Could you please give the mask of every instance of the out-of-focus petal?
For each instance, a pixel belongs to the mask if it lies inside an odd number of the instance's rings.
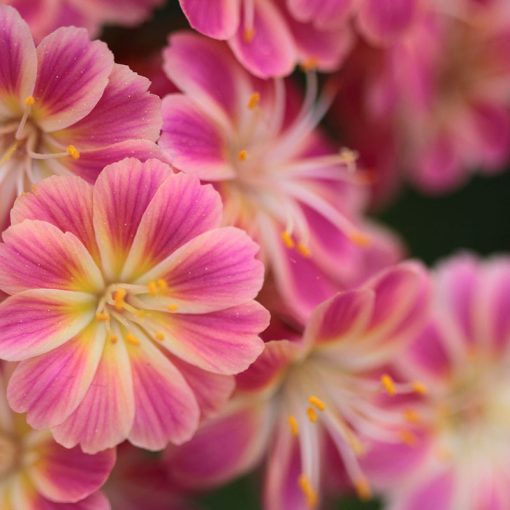
[[[180,0],[181,7],[185,14],[191,26],[196,30],[210,37],[217,39],[224,40],[233,36],[239,24],[240,0],[209,0],[205,2],[201,0]]]

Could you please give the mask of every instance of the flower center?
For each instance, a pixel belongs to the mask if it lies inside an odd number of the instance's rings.
[[[31,118],[32,110],[36,101],[33,96],[28,96],[24,101],[22,117],[18,119],[7,120],[0,127],[0,186],[7,177],[12,178],[12,172],[15,172],[16,186],[18,194],[31,188],[31,185],[47,176],[40,164],[33,164],[37,161],[41,162],[45,160],[66,158],[79,159],[81,154],[74,145],[63,146],[53,139],[50,140]],[[51,152],[47,153],[37,152],[42,148],[51,148]]]

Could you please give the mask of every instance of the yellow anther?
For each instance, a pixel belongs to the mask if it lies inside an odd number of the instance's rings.
[[[416,382],[413,382],[411,386],[412,386],[413,391],[421,395],[423,395],[427,394],[428,390],[426,386],[422,382],[418,381],[414,381]]]
[[[174,304],[169,304],[167,308],[169,312],[176,312],[178,309],[178,305]]]
[[[385,374],[381,376],[381,382],[385,390],[390,396],[394,396],[396,393],[396,389],[395,384],[392,378],[387,374]]]
[[[157,295],[158,293],[158,286],[156,282],[154,281],[150,281],[148,284],[148,289],[150,294],[153,295]]]
[[[308,401],[309,403],[320,411],[324,411],[326,409],[326,405],[322,400],[317,397],[313,395],[309,396]]]
[[[35,98],[32,96],[28,96],[24,101],[26,106],[33,106],[35,103]]]
[[[120,311],[123,309],[124,305],[124,299],[127,294],[127,292],[124,288],[120,288],[115,291],[113,295],[114,305],[117,310]]]
[[[372,497],[372,491],[370,486],[368,482],[365,478],[360,478],[352,482],[354,486],[357,494],[360,499],[364,501],[370,500]]]
[[[244,31],[243,36],[244,42],[247,43],[251,43],[255,35],[255,30],[252,28],[246,28]]]
[[[254,109],[259,105],[260,101],[260,94],[257,92],[253,92],[250,97],[248,103],[248,108],[253,110]]]
[[[309,58],[305,60],[301,63],[301,67],[303,71],[307,72],[308,71],[312,71],[316,69],[318,64],[316,59],[314,58]]]
[[[359,156],[357,152],[345,147],[340,150],[340,155],[343,160],[347,165],[352,164],[356,162]]]
[[[156,332],[154,336],[156,340],[160,341],[160,342],[164,341],[165,337],[165,335],[161,332]]]
[[[168,285],[165,279],[158,279],[156,283],[160,292],[164,292],[164,291],[168,290]]]
[[[300,254],[304,257],[310,257],[310,251],[306,244],[299,242],[297,246],[297,249]]]
[[[317,414],[314,408],[310,407],[308,407],[306,411],[308,418],[311,421],[309,422],[316,423],[318,419],[318,418]]]
[[[103,311],[104,312],[97,312],[96,315],[96,319],[99,321],[108,321],[110,317],[108,313]]]
[[[404,430],[399,433],[399,437],[403,443],[409,446],[413,447],[415,446],[417,442],[417,438],[415,434],[412,431],[408,430]]]
[[[116,344],[118,340],[118,337],[115,335],[111,334],[109,337],[109,341],[113,344]]]
[[[298,479],[298,483],[302,491],[306,498],[308,507],[312,509],[316,507],[318,503],[318,499],[316,491],[313,488],[308,478],[305,474],[301,474]]]
[[[16,151],[18,147],[18,143],[14,142],[7,150],[4,154],[0,159],[0,166],[9,161]]]
[[[248,158],[248,154],[247,150],[243,149],[239,151],[238,156],[239,161],[246,161]]]
[[[370,246],[372,242],[370,238],[361,232],[360,231],[356,231],[349,234],[349,238],[353,244],[357,245],[359,247],[364,248]]]
[[[418,414],[415,410],[411,409],[406,409],[403,414],[406,421],[410,423],[416,424],[421,422],[420,416]]]
[[[286,247],[290,249],[294,248],[295,244],[293,239],[289,231],[286,230],[282,232],[281,237]]]
[[[68,147],[67,145],[66,151],[71,157],[72,159],[77,160],[80,158],[80,153],[76,148],[74,145],[69,145]]]
[[[354,434],[350,433],[348,435],[348,443],[349,445],[352,449],[356,456],[360,456],[364,454],[366,451],[366,447]]]
[[[127,342],[133,345],[140,345],[140,340],[133,335],[131,334],[127,334],[125,338],[126,342]]]
[[[299,427],[298,422],[295,416],[291,415],[288,418],[288,422],[293,436],[298,436],[299,434]]]

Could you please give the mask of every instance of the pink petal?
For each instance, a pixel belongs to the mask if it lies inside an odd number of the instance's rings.
[[[24,292],[5,299],[0,305],[0,358],[7,360],[18,361],[40,355],[58,347],[83,330],[94,317],[94,304],[89,295],[78,293],[49,290],[35,290]]]
[[[95,238],[92,220],[92,186],[77,177],[67,176],[53,176],[44,180],[35,188],[34,192],[21,195],[16,202],[11,214],[12,225],[28,220],[40,220],[53,224],[64,232],[71,232],[82,242],[89,252],[97,259],[98,250]]]
[[[228,145],[225,135],[219,126],[187,97],[181,94],[170,94],[163,99],[163,129],[159,144],[164,151],[169,160],[175,167],[188,173],[192,173],[205,180],[212,181],[228,179],[236,175],[232,165],[228,160],[226,152]]]
[[[8,6],[0,6],[0,48],[2,48],[2,57],[0,61],[0,110],[0,118],[8,117],[18,110],[18,104],[22,104],[27,97],[31,96],[34,87],[37,68],[37,60],[34,42],[29,28],[16,10]]]
[[[127,66],[115,64],[109,78],[108,83],[99,101],[88,115],[61,133],[54,133],[55,136],[66,140],[66,144],[73,144],[81,150],[119,143],[129,139],[144,139],[152,141],[156,141],[159,136],[161,125],[161,102],[158,97],[148,92],[150,81],[130,70]]]
[[[70,232],[64,233],[55,226],[44,221],[34,220],[28,220],[11,227],[2,234],[4,243],[0,244],[0,288],[6,292],[12,294],[28,289],[51,289],[74,290],[94,293],[100,291],[104,285],[102,275],[88,251],[78,238]]]
[[[353,5],[353,0],[287,0],[287,6],[293,17],[298,21],[304,23],[313,23],[318,27],[322,29],[329,28],[337,28],[342,22],[347,21],[348,16],[352,13]]]
[[[91,42],[87,30],[70,27],[65,27],[57,30],[43,39],[37,49],[39,64],[37,82],[35,88],[34,95],[36,102],[33,108],[33,115],[40,127],[47,132],[56,131],[70,126],[87,115],[99,101],[108,83],[108,79],[113,67],[113,56],[104,43],[99,41]]]
[[[212,38],[225,40],[231,37],[237,29],[239,22],[240,0],[208,0],[206,3],[201,0],[180,0],[181,7],[191,26],[196,30]]]
[[[262,78],[285,76],[291,73],[295,66],[297,55],[290,31],[278,9],[269,0],[258,0],[254,5],[253,27],[247,27],[243,19],[245,6],[244,3],[241,17],[242,21],[236,34],[229,42],[231,49],[243,66],[256,76]],[[253,34],[248,42],[246,35],[247,31]]]
[[[4,167],[3,171],[7,171],[7,176],[1,184],[0,189],[0,232],[3,232],[10,224],[10,220],[9,216],[13,205],[17,196],[17,181],[16,174],[13,170],[15,169],[15,164],[10,164],[5,165],[10,167]]]
[[[267,446],[270,427],[269,407],[251,402],[243,404],[233,402],[221,415],[215,416],[204,424],[195,435],[192,440],[176,448],[171,446],[166,452],[165,457],[171,479],[186,488],[201,489],[212,487],[229,481],[253,469],[260,460]]]
[[[209,185],[201,185],[198,178],[181,173],[177,174],[169,174],[167,179],[163,182],[154,195],[142,217],[122,272],[121,279],[132,279],[139,276],[169,256],[176,250],[197,236],[220,225],[222,214],[222,203],[219,194]]]
[[[183,377],[163,354],[148,341],[142,341],[139,346],[130,347],[130,355],[133,378],[135,401],[135,417],[133,427],[128,439],[136,446],[151,450],[158,450],[163,448],[170,442],[179,444],[189,440],[197,429],[200,411],[196,400],[189,386]]]
[[[58,442],[68,448],[79,444],[83,451],[90,454],[115,446],[125,440],[129,434],[134,420],[134,408],[133,385],[129,358],[123,342],[113,343],[107,340],[93,379],[87,392],[74,412],[62,423],[52,429],[53,435]]]
[[[123,263],[128,254],[142,217],[150,202],[158,189],[171,172],[168,166],[157,160],[151,160],[144,163],[134,159],[126,159],[106,167],[98,179],[94,188],[94,225],[104,271],[109,278],[117,278],[120,273]]]
[[[415,20],[419,12],[421,0],[361,0],[359,8],[358,19],[359,25],[366,36],[377,43],[388,43],[393,41],[408,31]]]
[[[169,45],[164,51],[164,70],[171,81],[197,104],[202,106],[207,111],[222,119],[228,126],[231,119],[236,117],[240,102],[240,92],[249,88],[248,77],[244,75],[225,45],[188,32],[176,32],[169,37]]]
[[[246,369],[263,352],[264,344],[258,336],[267,326],[269,322],[269,314],[262,306],[255,302],[245,304],[219,311],[205,314],[159,314],[153,319],[165,334],[169,341],[162,344],[176,356],[195,366],[214,373],[229,375],[236,374]]]
[[[110,504],[106,497],[101,492],[97,492],[78,502],[66,503],[56,503],[43,497],[41,494],[34,494],[34,498],[31,504],[30,508],[23,506],[23,510],[111,510]]]
[[[180,313],[205,313],[220,310],[241,304],[255,297],[262,286],[264,271],[263,264],[254,258],[259,248],[244,231],[233,227],[225,227],[207,231],[191,240],[139,279],[137,284],[147,284],[151,281],[161,278],[167,282],[169,289],[169,304],[175,304]],[[164,298],[147,296],[144,301],[150,309],[154,304],[164,302]]]
[[[29,468],[29,475],[37,490],[46,498],[52,501],[66,503],[79,501],[90,495],[101,487],[106,481],[115,463],[116,458],[115,450],[107,450],[93,456],[85,454],[78,448],[69,450],[62,447],[52,441],[44,450],[42,458]]]
[[[27,422],[34,428],[48,428],[63,422],[76,408],[83,399],[94,377],[101,355],[106,334],[103,327],[91,326],[58,348],[37,357],[21,362],[15,370],[10,379],[7,394],[10,406],[17,412],[22,413],[27,412]]]
[[[164,4],[164,0],[87,0],[86,4],[79,3],[81,10],[85,12],[88,18],[94,18],[100,15],[100,19],[104,22],[115,24],[120,24],[129,26],[138,24],[148,17],[153,9]]]

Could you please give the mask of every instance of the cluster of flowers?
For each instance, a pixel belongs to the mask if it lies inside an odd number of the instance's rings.
[[[163,0],[0,0],[0,420],[0,510],[155,510],[196,508],[184,497],[188,492],[216,487],[264,465],[263,507],[267,510],[308,510],[322,507],[330,497],[352,490],[363,500],[378,494],[389,510],[509,510],[510,344],[510,256],[485,261],[460,253],[430,272],[418,261],[406,261],[403,245],[394,233],[366,217],[369,206],[389,199],[405,176],[430,194],[460,185],[474,168],[495,172],[510,154],[510,3],[500,0],[180,0],[182,10],[195,30],[171,32],[161,66],[169,80],[161,97],[149,91],[151,81],[117,62],[105,43],[91,39],[103,23],[137,24]],[[319,127],[326,114],[351,147],[338,149]],[[300,64],[305,92],[287,76]],[[165,452],[154,457],[143,450]]]

